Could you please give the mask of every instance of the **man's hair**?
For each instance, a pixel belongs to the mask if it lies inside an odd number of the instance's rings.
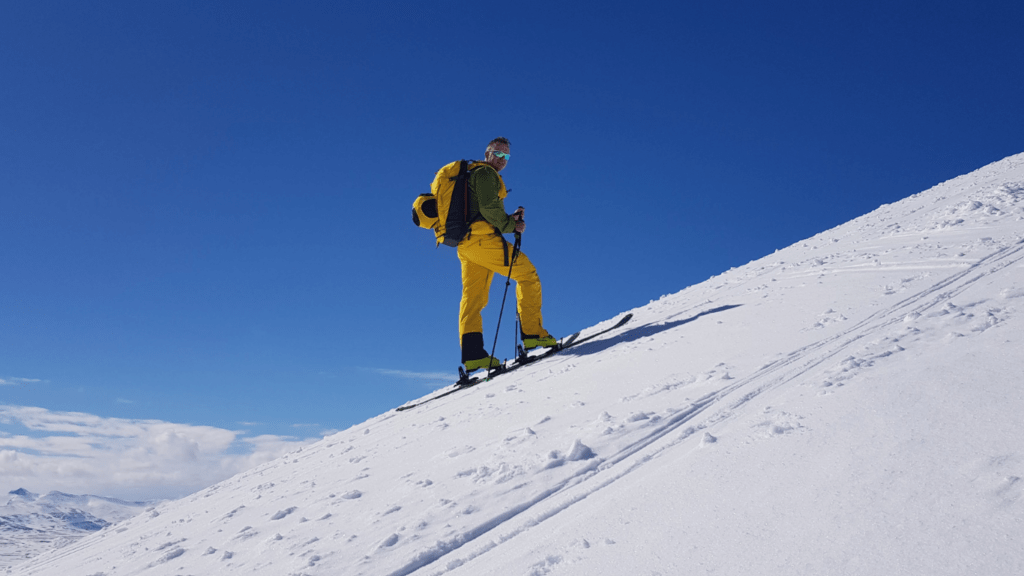
[[[510,142],[507,138],[501,137],[497,137],[488,143],[488,148],[492,147],[495,143],[500,143],[510,147]]]

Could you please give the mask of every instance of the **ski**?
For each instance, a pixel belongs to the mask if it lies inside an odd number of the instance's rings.
[[[408,404],[398,407],[396,411],[403,411],[412,409],[432,401],[445,397],[483,382],[489,381],[493,377],[513,371],[523,366],[531,364],[565,350],[584,343],[617,329],[623,326],[632,319],[632,313],[629,313],[612,326],[589,335],[583,338],[579,338],[580,332],[574,333],[555,346],[544,350],[540,353],[532,356],[520,350],[516,359],[491,369],[485,374],[470,377],[460,365],[459,370],[460,378],[451,388],[441,393],[413,404]]]

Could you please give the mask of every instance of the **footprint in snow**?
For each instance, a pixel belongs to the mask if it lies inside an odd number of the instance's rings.
[[[567,462],[581,461],[594,458],[596,455],[591,448],[582,443],[579,439],[576,439],[566,455],[563,456],[559,451],[551,451],[548,456],[549,462],[543,469],[550,469],[562,466]]]
[[[399,534],[393,533],[387,537],[378,545],[378,549],[388,548],[393,546],[398,543],[399,539]]]
[[[756,424],[754,428],[762,428],[764,431],[764,436],[770,438],[785,435],[797,431],[804,427],[799,422],[802,417],[784,412],[780,412],[772,415],[769,419]]]
[[[595,457],[596,455],[591,448],[582,443],[579,439],[576,439],[570,449],[569,453],[566,457],[568,461],[578,461],[587,460]]]
[[[149,566],[152,567],[157,564],[163,564],[175,559],[185,554],[185,549],[179,547],[167,553],[160,558],[154,563]]]
[[[297,510],[297,507],[291,507],[284,510],[279,511],[270,518],[272,520],[279,520],[284,518]]]
[[[704,432],[700,444],[701,447],[704,447],[708,445],[716,443],[718,439],[714,436],[707,432]]]

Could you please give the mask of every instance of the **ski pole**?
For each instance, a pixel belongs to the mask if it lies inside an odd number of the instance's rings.
[[[521,234],[517,232],[515,235],[515,241],[510,261],[509,269],[501,306],[494,339],[490,355],[493,359],[493,355],[496,350],[496,346],[500,329],[501,320],[509,286],[510,286],[512,269],[521,247]],[[490,376],[492,368],[488,366],[488,377]]]

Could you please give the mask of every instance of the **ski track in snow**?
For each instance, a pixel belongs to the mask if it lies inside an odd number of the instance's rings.
[[[432,575],[474,573],[479,562],[530,537],[574,509],[667,456],[686,459],[702,450],[717,450],[723,440],[744,430],[750,443],[806,433],[801,414],[766,404],[768,396],[798,387],[809,388],[823,401],[840,393],[866,371],[904,357],[909,352],[980,335],[1013,319],[1024,299],[1024,154],[946,183],[636,310],[633,322],[601,338],[409,412],[389,412],[272,463],[260,467],[6,572],[23,575],[64,574],[67,566],[85,566],[87,575],[219,573]],[[725,347],[706,348],[700,338],[744,339],[756,326],[795,316],[806,322],[774,344],[760,340],[758,349],[769,354],[761,360]],[[616,543],[608,537],[603,541],[577,540],[533,560],[526,573],[537,576],[562,569]],[[984,465],[992,505],[1011,506],[1021,500],[1021,474],[1003,472],[1024,465],[1010,457]],[[809,312],[800,295],[826,291],[822,307]],[[585,393],[588,382],[613,382],[595,392]],[[582,333],[608,327],[613,318]],[[878,282],[865,294],[863,281]],[[986,286],[1001,286],[994,298]],[[580,387],[557,386],[567,379]]]
[[[785,358],[765,366],[750,376],[703,397],[609,457],[597,460],[534,499],[462,535],[461,541],[471,541],[499,526],[504,527],[513,518],[528,511],[533,515],[519,526],[499,536],[496,541],[503,543],[545,521],[637,469],[669,448],[676,445],[707,426],[707,422],[689,426],[699,416],[723,402],[729,404],[724,410],[710,417],[709,421],[718,422],[766,391],[804,376],[811,370],[842,354],[859,340],[904,321],[909,315],[919,316],[936,307],[948,302],[973,284],[1002,269],[1020,263],[1024,256],[1024,241],[1015,246],[1001,249],[968,268],[884,310],[876,313],[847,330],[792,352]],[[396,576],[411,574],[423,566],[440,559],[465,545],[461,543],[436,555],[424,558],[389,574]],[[453,565],[460,566],[499,544],[491,540],[478,550],[454,561]],[[860,368],[865,361],[851,357],[846,363],[853,369]],[[684,426],[684,432],[670,439],[665,438]],[[546,501],[560,495],[561,501],[549,505]],[[620,470],[617,466],[631,457],[635,457]],[[738,399],[727,401],[738,394]],[[446,570],[431,573],[444,574]]]

